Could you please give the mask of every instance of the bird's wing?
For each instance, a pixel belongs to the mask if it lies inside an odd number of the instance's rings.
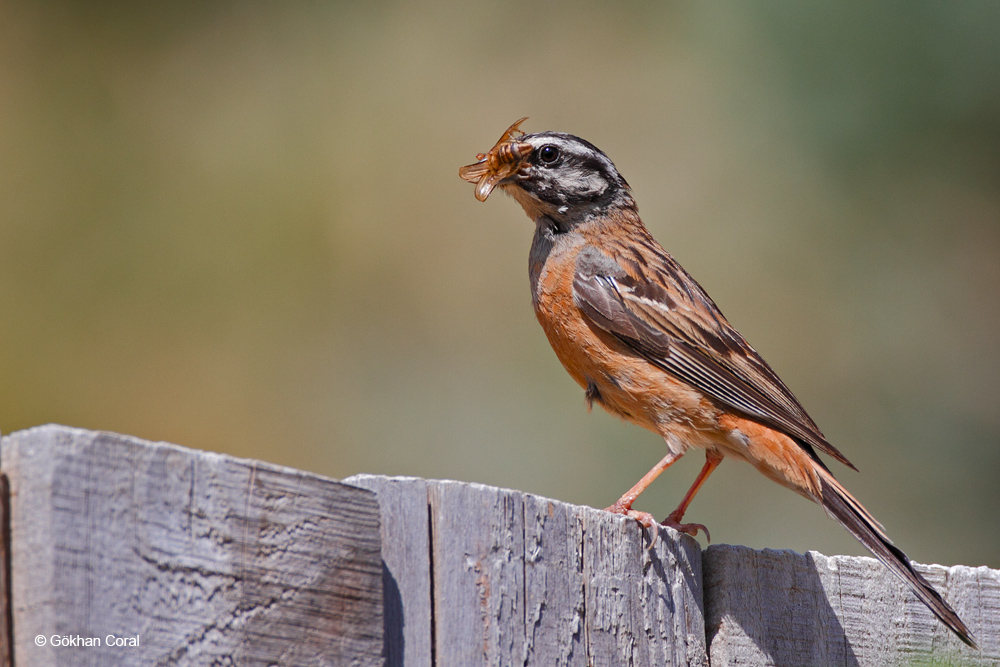
[[[573,287],[575,303],[591,321],[656,366],[693,386],[714,400],[786,434],[810,451],[813,446],[852,468],[856,469],[845,456],[829,443],[790,391],[761,357],[729,323],[701,287],[665,252],[657,248],[655,263],[625,261],[628,270],[611,257],[591,246],[578,255]]]

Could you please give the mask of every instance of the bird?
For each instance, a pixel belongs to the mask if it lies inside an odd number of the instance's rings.
[[[730,323],[706,292],[653,237],[641,220],[630,186],[606,154],[589,142],[571,134],[549,131],[528,134],[519,128],[525,117],[511,125],[492,149],[458,171],[461,178],[476,184],[475,197],[484,202],[496,187],[512,197],[536,225],[528,260],[533,309],[559,361],[584,391],[586,402],[662,436],[668,454],[606,510],[635,519],[648,528],[657,524],[652,514],[633,509],[633,503],[652,481],[693,447],[705,451],[705,464],[681,503],[661,524],[694,536],[705,526],[681,521],[692,499],[723,459],[744,460],[770,479],[820,505],[916,594],[917,598],[963,642],[976,649],[976,643],[967,625],[888,537],[881,523],[837,480],[819,455],[820,451],[856,471],[855,466],[829,442],[783,381]]]

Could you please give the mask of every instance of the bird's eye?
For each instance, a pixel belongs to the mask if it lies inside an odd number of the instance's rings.
[[[559,149],[552,145],[546,145],[541,148],[539,152],[539,159],[544,164],[553,164],[559,159],[560,155]]]

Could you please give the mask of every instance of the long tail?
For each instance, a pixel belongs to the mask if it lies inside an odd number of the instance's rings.
[[[973,648],[978,648],[970,631],[954,610],[926,580],[912,566],[906,555],[891,543],[877,520],[826,470],[818,470],[822,495],[821,503],[827,512],[849,531],[892,572],[908,584],[920,600],[953,632],[965,643]]]

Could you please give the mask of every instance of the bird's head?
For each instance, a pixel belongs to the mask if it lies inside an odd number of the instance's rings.
[[[595,216],[606,215],[611,209],[635,206],[628,184],[608,157],[592,144],[576,136],[559,132],[521,133],[518,127],[524,118],[510,127],[488,154],[479,154],[479,162],[461,168],[459,173],[463,179],[477,184],[476,198],[484,202],[495,187],[500,187],[520,203],[529,217],[537,222],[545,218],[557,223],[560,228],[570,228]]]

